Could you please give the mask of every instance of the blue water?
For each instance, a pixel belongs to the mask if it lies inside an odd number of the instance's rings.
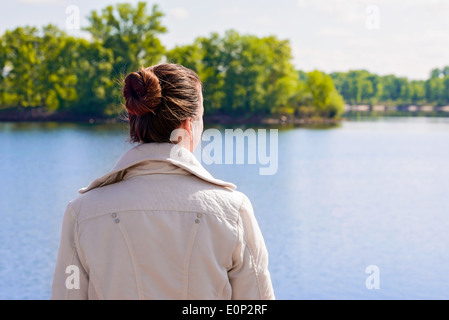
[[[449,120],[436,118],[396,118],[342,123],[339,127],[328,129],[288,129],[279,131],[279,165],[276,175],[259,175],[259,164],[204,165],[216,177],[233,182],[251,199],[270,255],[270,269],[277,299],[449,299],[449,293],[449,173]],[[52,275],[58,249],[62,216],[67,202],[77,196],[77,190],[110,169],[123,152],[132,147],[126,140],[126,128],[120,125],[22,124],[2,123],[0,130],[0,299],[49,299]],[[368,289],[365,283],[370,274],[365,273],[366,266],[378,266],[379,289]]]

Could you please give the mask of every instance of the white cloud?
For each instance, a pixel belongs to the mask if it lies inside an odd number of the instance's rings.
[[[260,16],[253,19],[253,23],[258,25],[267,27],[271,27],[275,26],[276,22],[274,19],[268,16]]]
[[[302,70],[306,71],[310,71],[316,69],[327,72],[334,71],[341,68],[345,69],[349,69],[348,66],[354,66],[353,61],[348,61],[347,55],[343,52],[335,48],[327,50],[323,50],[319,49],[309,46],[304,46],[292,45],[292,49],[294,56],[294,62],[297,67]]]
[[[325,9],[330,7],[334,8],[336,6],[345,6],[347,5],[352,6],[361,5],[365,6],[372,5],[393,5],[403,7],[424,7],[422,6],[432,7],[440,5],[447,5],[447,0],[406,0],[408,1],[400,0],[296,0],[297,6],[301,8],[308,8],[312,7],[321,9]]]
[[[341,38],[344,38],[353,36],[353,32],[352,31],[348,29],[329,27],[324,27],[320,29],[319,28],[318,33],[319,35],[326,36]]]
[[[297,5],[300,9],[305,10],[312,10],[317,11],[336,19],[340,21],[350,22],[359,21],[365,19],[366,15],[365,11],[366,7],[360,0],[348,0],[344,1],[330,0],[322,0],[318,1],[308,0],[297,0]]]
[[[184,20],[188,18],[189,17],[189,13],[187,10],[187,9],[180,7],[175,7],[170,11],[169,15],[175,18],[176,19],[180,20]]]
[[[56,4],[61,5],[66,3],[66,0],[18,0],[18,2],[29,4]]]
[[[407,9],[424,10],[428,9],[434,11],[436,9],[440,12],[449,10],[449,1],[445,0],[296,0],[297,7],[303,10],[312,10],[331,15],[336,17],[344,21],[353,21],[366,18],[366,9],[370,6],[377,6],[382,10],[398,10],[403,12]]]
[[[238,6],[232,6],[234,7],[224,8],[220,8],[218,11],[219,14],[223,16],[232,16],[240,14],[242,11],[240,7]]]
[[[449,16],[449,1],[437,0],[332,0],[296,0],[297,10],[305,23],[298,22],[298,29],[303,28],[304,23],[308,24],[313,36],[304,33],[292,34],[289,39],[297,46],[294,50],[294,61],[298,68],[308,70],[316,68],[321,69],[327,72],[364,68],[379,74],[395,74],[415,79],[426,79],[432,68],[448,65],[447,55],[449,51],[449,20],[445,17]],[[376,6],[378,10],[379,28],[368,28],[367,23],[374,14],[368,10],[369,6]]]

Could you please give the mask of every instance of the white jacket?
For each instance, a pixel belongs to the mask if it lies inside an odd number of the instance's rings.
[[[275,299],[268,267],[268,254],[250,202],[244,194],[235,190],[233,184],[213,178],[187,149],[168,143],[146,143],[133,148],[122,156],[111,172],[95,180],[86,188],[80,190],[81,195],[68,204],[63,220],[61,240],[52,287],[52,299]]]

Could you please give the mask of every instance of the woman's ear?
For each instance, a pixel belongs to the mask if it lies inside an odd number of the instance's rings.
[[[181,122],[179,129],[182,129],[184,132],[183,136],[186,135],[188,135],[184,138],[187,138],[192,142],[194,136],[193,133],[193,119],[191,118],[187,118],[187,119]]]

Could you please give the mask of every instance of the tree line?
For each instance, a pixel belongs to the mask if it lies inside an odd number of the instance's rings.
[[[388,106],[427,105],[438,106],[449,105],[449,66],[442,68],[436,68],[431,71],[428,80],[410,80],[404,77],[398,77],[394,75],[386,75],[382,76],[371,73],[365,70],[354,70],[347,72],[335,72],[330,74],[334,82],[335,86],[347,103],[352,105],[363,104],[373,105],[380,104]]]
[[[72,36],[51,24],[40,28],[28,26],[7,30],[0,38],[0,109],[22,108],[40,108],[50,112],[81,114],[100,117],[115,117],[122,110],[121,81],[128,72],[147,66],[163,62],[179,63],[196,71],[204,84],[204,104],[208,114],[225,114],[237,117],[255,115],[268,116],[291,115],[299,117],[339,117],[344,110],[345,99],[347,103],[446,103],[449,97],[449,68],[432,72],[432,77],[427,81],[411,81],[393,76],[378,76],[363,70],[328,74],[317,70],[309,72],[296,70],[292,63],[292,53],[289,41],[272,36],[260,37],[239,33],[235,30],[228,30],[222,35],[214,32],[205,37],[198,37],[190,44],[168,50],[158,38],[168,30],[162,23],[163,14],[155,4],[150,9],[144,1],[134,5],[123,3],[108,6],[99,11],[92,11],[88,16],[88,25],[83,29],[90,35],[85,38]]]
[[[163,62],[179,63],[196,71],[204,84],[204,101],[208,114],[227,114],[235,116],[259,115],[300,114],[312,116],[333,117],[340,115],[343,110],[343,100],[336,90],[330,76],[318,71],[301,74],[293,67],[291,48],[288,40],[280,40],[274,36],[260,37],[239,34],[236,30],[227,30],[223,36],[213,32],[207,37],[198,37],[191,44],[167,50],[159,38],[167,29],[162,23],[163,14],[155,4],[150,9],[144,1],[134,5],[124,3],[108,6],[99,11],[92,11],[88,16],[88,26],[83,28],[89,35],[88,39],[70,36],[64,31],[51,24],[40,28],[30,26],[20,27],[5,32],[0,38],[0,108],[42,108],[49,112],[66,112],[96,116],[116,116],[121,109],[121,81],[128,72],[137,70],[141,66],[148,66]]]

